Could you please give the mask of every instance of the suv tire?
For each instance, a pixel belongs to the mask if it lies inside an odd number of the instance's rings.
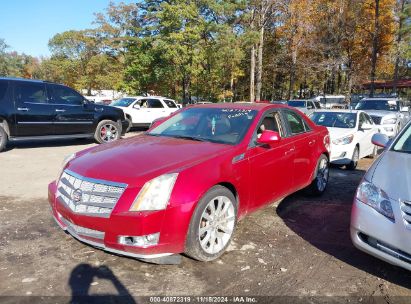
[[[103,120],[98,123],[94,136],[95,140],[99,143],[104,143],[111,142],[117,140],[121,137],[121,127],[118,123],[111,120]]]
[[[0,126],[0,152],[2,152],[6,147],[8,140],[8,136],[4,129]]]

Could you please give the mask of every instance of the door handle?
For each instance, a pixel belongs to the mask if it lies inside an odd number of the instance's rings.
[[[287,155],[295,151],[295,148],[293,148],[289,149],[289,150],[285,152],[285,155]]]
[[[18,107],[17,110],[20,111],[27,111],[30,109],[28,108],[22,108]]]
[[[57,109],[54,111],[59,112],[64,112],[67,110],[63,109]]]
[[[310,146],[314,145],[316,141],[317,140],[311,140],[309,143]]]

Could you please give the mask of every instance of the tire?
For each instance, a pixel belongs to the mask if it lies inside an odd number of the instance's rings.
[[[192,216],[187,236],[185,253],[192,258],[201,261],[211,261],[216,259],[222,255],[230,243],[236,227],[237,221],[237,202],[232,192],[225,187],[217,185],[211,188],[200,200]],[[222,214],[217,212],[219,209]],[[214,206],[214,211],[211,207]]]
[[[111,120],[102,120],[97,125],[94,137],[97,142],[101,144],[101,143],[105,143],[110,142],[117,140],[121,137],[121,132],[120,134],[121,127],[115,122]]]
[[[132,120],[127,117],[126,120],[128,122],[128,126],[126,130],[126,133],[129,132],[132,127]]]
[[[8,140],[8,136],[4,129],[0,126],[0,151],[1,153],[4,149],[5,150]]]
[[[359,158],[359,148],[357,147],[355,147],[352,158],[351,162],[347,165],[346,164],[346,169],[351,170],[355,170],[357,166]]]
[[[374,159],[378,157],[378,147],[374,145],[373,151],[371,155],[370,154],[370,158],[373,158]]]
[[[318,160],[315,175],[315,177],[310,185],[306,188],[306,193],[311,196],[318,196],[322,195],[325,191],[328,183],[329,177],[329,160],[327,156],[323,154],[322,154]]]

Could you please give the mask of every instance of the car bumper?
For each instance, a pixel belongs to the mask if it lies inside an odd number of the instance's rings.
[[[404,224],[399,204],[392,201],[392,206],[395,216],[395,222],[390,220],[369,206],[355,199],[354,200],[351,216],[351,224],[350,231],[353,244],[359,249],[391,264],[399,266],[411,271],[411,230],[407,229]]]
[[[155,259],[183,252],[184,251],[185,239],[190,218],[187,212],[185,216],[180,213],[180,207],[170,208],[165,210],[148,212],[116,212],[114,208],[111,214],[108,218],[80,215],[73,212],[63,203],[56,197],[57,187],[54,181],[49,186],[48,193],[48,197],[54,219],[61,228],[75,238],[87,244],[109,252],[139,259]],[[148,246],[141,246],[125,245],[120,241],[121,237],[138,237],[151,235],[159,233],[159,240],[157,244]],[[121,204],[121,197],[120,200],[117,204]],[[123,195],[128,196],[125,192]]]
[[[349,165],[352,160],[353,155],[355,146],[354,144],[343,145],[339,145],[331,144],[331,150],[330,161],[332,164],[341,165]]]
[[[395,124],[385,124],[383,125],[378,125],[380,134],[381,133],[384,134],[390,138],[392,138],[396,136],[397,130],[397,125]]]

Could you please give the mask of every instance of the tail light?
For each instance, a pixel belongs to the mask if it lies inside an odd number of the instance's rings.
[[[325,148],[326,148],[329,153],[331,152],[330,142],[330,138],[329,134],[328,134],[324,136],[324,140],[323,140]]]

